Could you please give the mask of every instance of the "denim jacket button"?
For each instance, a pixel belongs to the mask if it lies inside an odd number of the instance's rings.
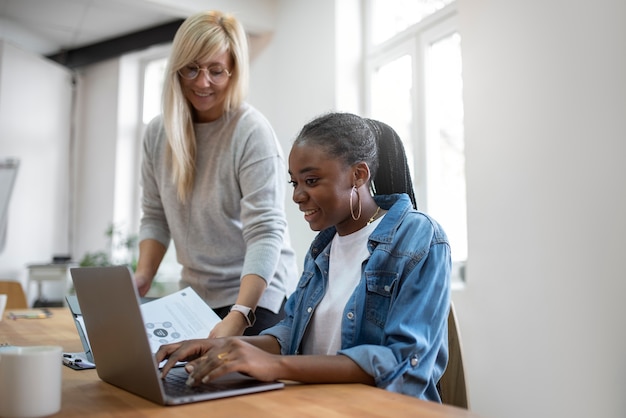
[[[350,312],[347,314],[347,318],[351,320],[354,318],[354,314],[351,312]]]
[[[413,355],[410,360],[410,363],[412,367],[416,367],[418,363],[418,360],[417,355]]]
[[[308,307],[307,310],[308,313],[310,313],[314,310],[313,309],[312,307]]]

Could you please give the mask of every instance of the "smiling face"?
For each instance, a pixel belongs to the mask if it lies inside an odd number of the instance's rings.
[[[196,78],[190,80],[183,77],[179,76],[184,96],[189,102],[193,108],[194,122],[200,123],[213,121],[221,117],[224,112],[224,104],[230,83],[230,79],[223,84],[217,85],[210,82],[205,71],[200,71]],[[195,62],[200,68],[223,68],[232,71],[232,59],[228,51],[224,51],[203,62]]]
[[[357,221],[352,219],[350,208],[350,196],[354,183],[359,187],[364,184],[363,176],[367,179],[369,172],[366,163],[358,163],[352,166],[347,165],[342,161],[330,155],[322,148],[309,145],[305,141],[296,144],[292,147],[289,157],[289,171],[293,188],[293,200],[304,214],[304,218],[309,224],[312,230],[319,231],[336,225],[338,235],[347,235],[363,227],[364,223],[362,219]],[[355,206],[358,198],[354,194],[353,199]]]

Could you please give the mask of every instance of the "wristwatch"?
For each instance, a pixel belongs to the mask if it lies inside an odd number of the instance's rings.
[[[255,324],[256,318],[255,314],[252,308],[245,306],[236,304],[231,307],[230,312],[235,311],[239,312],[243,315],[246,320],[247,324],[247,327],[251,327]]]

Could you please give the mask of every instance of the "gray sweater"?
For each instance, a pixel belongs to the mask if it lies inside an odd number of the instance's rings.
[[[216,121],[194,125],[197,141],[196,174],[191,198],[184,204],[179,201],[176,187],[173,183],[171,165],[166,162],[166,137],[161,117],[154,118],[148,126],[144,137],[142,166],[143,208],[139,239],[155,239],[167,247],[173,238],[178,261],[182,266],[181,286],[190,285],[213,309],[233,304],[238,294],[241,277],[247,274],[256,274],[268,281],[268,286],[258,305],[274,312],[278,311],[284,297],[293,289],[298,278],[294,252],[290,245],[284,206],[287,183],[287,170],[280,145],[271,126],[264,116],[250,105],[244,104],[236,111],[226,113]]]

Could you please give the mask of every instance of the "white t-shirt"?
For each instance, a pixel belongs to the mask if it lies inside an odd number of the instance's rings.
[[[344,236],[335,235],[331,243],[328,278],[328,287],[324,296],[314,313],[310,324],[303,340],[303,354],[322,354],[335,355],[341,348],[341,326],[345,305],[361,279],[361,265],[369,256],[367,245],[368,237],[374,230],[382,218],[382,216],[375,221],[354,233]]]

